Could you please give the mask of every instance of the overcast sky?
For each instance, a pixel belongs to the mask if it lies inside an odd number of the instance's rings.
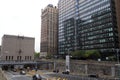
[[[0,46],[1,44],[1,39],[4,34],[17,35],[32,37],[35,37],[35,51],[39,52],[40,50],[40,35],[41,19],[41,9],[44,9],[48,4],[52,4],[56,6],[57,6],[58,0],[0,0]]]

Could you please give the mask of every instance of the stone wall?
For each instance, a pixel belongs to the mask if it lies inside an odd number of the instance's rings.
[[[80,75],[87,76],[91,74],[93,74],[97,75],[101,78],[107,78],[109,80],[109,79],[113,79],[118,78],[118,77],[120,74],[120,68],[117,68],[119,67],[115,64],[117,64],[116,62],[102,61],[92,61],[88,60],[88,61],[75,60],[71,60],[70,63],[70,74]],[[55,67],[57,70],[58,68],[60,73],[66,70],[65,64],[65,60],[46,60],[44,61],[48,61],[55,62],[51,64],[45,64],[39,65],[39,68],[42,69],[46,69],[50,71],[53,71],[54,69],[54,63],[55,63]]]
[[[100,61],[102,62],[94,61],[84,61],[76,60],[78,61],[73,60],[71,61],[70,62],[70,70],[71,74],[80,75],[85,75],[86,76],[90,74],[97,74],[99,77],[104,78],[117,78],[118,76],[118,69],[119,69],[115,64],[117,63],[113,62],[104,62]],[[61,72],[65,71],[65,60],[57,60],[55,61],[56,65],[56,69],[59,69],[60,73]],[[54,68],[54,64],[52,65],[45,65],[47,66],[47,69],[53,70]],[[44,68],[46,68],[45,66],[44,64]]]

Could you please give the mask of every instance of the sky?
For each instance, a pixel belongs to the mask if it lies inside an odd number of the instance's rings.
[[[52,5],[57,6],[58,0],[0,0],[0,46],[1,44],[1,39],[4,34],[15,35],[25,36],[30,37],[34,37],[35,39],[35,51],[38,52],[40,51],[40,37],[41,21],[41,9],[43,9],[49,4],[54,4]]]

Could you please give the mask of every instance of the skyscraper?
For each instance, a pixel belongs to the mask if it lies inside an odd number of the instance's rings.
[[[120,31],[120,1],[118,0],[59,0],[58,6],[59,12],[59,19],[58,38],[58,51],[60,55],[68,54],[68,51],[83,50],[91,50],[96,49],[104,53],[107,52],[112,52],[113,49],[116,49],[120,47],[119,43],[120,39],[119,33]]]
[[[40,53],[41,51],[41,56],[46,56],[47,54],[54,55],[52,54],[57,54],[57,35],[58,31],[57,33],[58,29],[58,10],[56,6],[55,7],[51,4],[49,4],[44,10],[42,9],[41,24],[41,48]]]

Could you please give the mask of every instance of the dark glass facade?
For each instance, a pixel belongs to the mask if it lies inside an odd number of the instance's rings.
[[[63,26],[59,26],[60,29],[60,27],[64,27],[64,32],[62,36],[65,36],[61,39],[65,40],[63,42],[63,44],[60,44],[60,39],[59,41],[59,54],[61,54],[61,52],[64,52],[66,55],[68,50],[72,51],[79,50],[89,50],[96,49],[101,51],[102,52],[107,51],[111,52],[113,48],[115,48],[113,49],[119,48],[118,30],[116,15],[115,4],[115,0],[73,0],[74,9],[73,10],[74,14],[75,15],[68,19],[63,18],[62,24],[63,23],[64,24]],[[66,2],[66,4],[70,1],[68,0]],[[66,9],[66,13],[68,11],[70,11]],[[58,36],[61,37],[60,35]],[[60,47],[63,46],[62,48]],[[62,5],[61,3],[60,5]],[[59,39],[61,38],[57,38]]]
[[[74,38],[75,34],[74,23],[74,18],[71,18],[65,21],[64,22],[64,38],[65,40],[64,45],[64,49],[66,55],[68,51],[68,49],[72,51],[74,51],[75,43],[75,36]]]

